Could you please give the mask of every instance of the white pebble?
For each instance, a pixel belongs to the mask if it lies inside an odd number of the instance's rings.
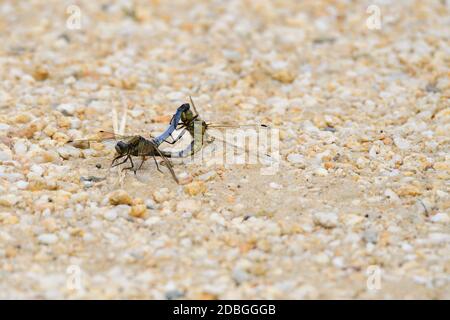
[[[408,243],[405,242],[401,244],[401,248],[405,251],[407,252],[411,252],[413,250],[413,246]]]
[[[13,194],[7,194],[5,195],[0,196],[0,206],[4,206],[11,207],[15,206],[21,199],[22,198]]]
[[[199,176],[198,177],[199,180],[203,181],[207,181],[215,177],[216,176],[216,172],[214,171],[210,171],[208,172],[203,174]]]
[[[29,184],[27,181],[21,180],[19,181],[17,181],[16,184],[17,188],[23,190],[27,188]]]
[[[317,168],[314,172],[315,175],[320,176],[326,176],[328,175],[328,171],[324,168],[320,167],[321,168]]]
[[[438,213],[436,214],[429,219],[433,222],[442,223],[448,223],[450,220],[450,219],[447,213]]]
[[[280,70],[288,68],[288,63],[286,61],[278,60],[279,61],[274,61],[271,63],[271,67],[276,70]]]
[[[67,103],[65,104],[60,104],[56,109],[60,112],[67,116],[71,116],[75,113],[76,107],[76,105],[75,104]]]
[[[240,268],[235,267],[233,270],[232,274],[233,280],[237,282],[239,284],[244,282],[248,280],[250,277],[248,273]]]
[[[369,151],[369,155],[371,159],[376,159],[377,157],[377,148],[376,146],[372,146]]]
[[[7,151],[0,151],[0,161],[8,161],[12,160],[12,155],[10,151],[9,152]]]
[[[81,120],[77,118],[71,118],[69,122],[70,122],[70,125],[71,129],[79,129],[81,126]]]
[[[154,216],[155,217],[151,217],[146,220],[145,221],[145,225],[150,226],[157,224],[161,221],[161,218]]]
[[[332,262],[335,267],[340,268],[344,267],[344,259],[341,257],[335,257],[332,261]]]
[[[296,164],[300,163],[304,163],[305,160],[304,159],[303,155],[296,153],[292,153],[287,156],[287,160],[292,163],[296,163]]]
[[[338,216],[336,213],[332,212],[315,212],[313,216],[313,220],[315,224],[319,225],[326,228],[332,228],[337,226],[338,224]]]
[[[440,190],[436,190],[436,194],[438,197],[443,199],[447,197],[448,195],[448,193],[444,191]]]
[[[225,225],[226,221],[220,214],[216,213],[212,213],[209,218],[210,218],[210,220],[215,222],[220,225]]]
[[[188,238],[183,238],[180,242],[181,246],[188,248],[192,246],[192,240]]]
[[[239,52],[230,50],[222,50],[223,56],[230,61],[239,61],[241,58],[241,56]]]
[[[79,158],[81,155],[81,151],[73,146],[67,145],[57,149],[58,154],[64,159],[66,160],[70,158]]]
[[[405,150],[410,148],[410,143],[406,140],[402,138],[397,136],[398,137],[394,137],[394,142],[397,147],[402,150]]]
[[[393,201],[397,201],[400,200],[397,194],[392,190],[388,188],[388,189],[385,190],[384,194],[385,196]]]
[[[0,178],[6,179],[7,180],[11,182],[18,181],[24,178],[24,176],[22,174],[18,173],[4,173],[0,172]]]
[[[75,77],[71,76],[64,79],[64,84],[66,85],[70,85],[76,83],[76,81],[77,81]]]
[[[450,243],[450,236],[449,234],[441,233],[430,233],[428,237],[429,243],[436,244]]]
[[[274,182],[271,182],[269,185],[270,187],[274,189],[279,190],[283,188],[283,186]]]
[[[14,152],[19,155],[23,155],[27,152],[27,148],[26,144],[22,141],[17,141],[14,145]]]
[[[323,253],[320,253],[314,257],[314,261],[315,261],[320,264],[324,265],[329,263],[330,259],[327,254]]]
[[[104,218],[110,221],[114,221],[117,218],[118,214],[116,210],[115,209],[111,209],[111,210],[106,211],[104,215]]]
[[[106,66],[99,67],[96,69],[97,73],[101,74],[102,75],[108,76],[112,74],[112,70],[110,66],[106,65]]]
[[[35,164],[31,166],[30,170],[40,176],[42,176],[44,172],[44,168],[41,166]]]
[[[47,244],[53,244],[57,242],[58,241],[58,237],[54,234],[48,233],[44,234],[42,234],[38,236],[38,240],[40,243]]]

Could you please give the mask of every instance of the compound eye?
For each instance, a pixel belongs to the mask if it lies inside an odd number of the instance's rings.
[[[116,144],[115,149],[118,154],[122,154],[125,150],[126,144],[124,142],[120,141]]]

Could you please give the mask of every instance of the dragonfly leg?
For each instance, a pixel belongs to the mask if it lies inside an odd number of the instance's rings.
[[[159,167],[158,163],[155,156],[153,154],[152,156],[156,165],[158,171],[162,173],[162,171]]]
[[[136,176],[136,172],[141,169],[142,166],[146,159],[145,155],[144,157],[143,155],[142,160],[138,168],[133,170],[133,171]],[[130,171],[133,167],[129,168],[126,169],[130,169]],[[131,161],[131,158],[130,159]]]
[[[114,164],[118,159],[119,159],[124,156],[120,155],[116,157],[112,160],[111,165],[112,168]]]
[[[163,141],[170,144],[174,144],[175,139],[173,137],[171,133],[169,136],[172,140],[172,142],[168,141],[168,137],[166,140]]]
[[[115,167],[124,163],[128,161],[128,157],[130,156],[126,156],[125,160],[119,163],[116,163],[114,164],[115,161],[123,157],[124,157],[124,155],[120,155],[122,156],[119,156],[114,159],[113,160],[113,161],[111,165],[111,167]]]
[[[173,141],[172,142],[165,140],[165,142],[170,144],[174,144],[178,141],[180,140],[187,130],[186,127],[178,136],[177,138],[173,138],[172,134],[169,136],[171,137]]]
[[[146,159],[145,155],[144,157],[143,155],[141,163],[138,169],[136,170],[140,170],[142,166]]]
[[[122,171],[127,170],[132,170],[134,168],[134,164],[130,155],[128,155],[126,161],[129,159],[131,163],[131,166],[126,168],[123,168]]]
[[[127,160],[126,158],[125,162],[129,159],[130,159],[131,165],[131,167],[123,168],[122,171],[129,170],[133,170],[134,166],[133,159],[132,160],[130,155],[127,155]]]

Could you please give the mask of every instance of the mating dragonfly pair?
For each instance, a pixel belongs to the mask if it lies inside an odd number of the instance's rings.
[[[200,118],[195,106],[190,96],[190,104],[188,103],[181,105],[171,119],[168,128],[160,135],[156,137],[148,139],[138,135],[125,136],[105,131],[99,131],[95,138],[71,141],[75,143],[90,142],[102,142],[110,140],[117,141],[115,148],[116,154],[111,164],[111,168],[127,163],[129,160],[131,166],[123,168],[122,170],[131,170],[135,172],[141,168],[147,157],[152,157],[157,167],[158,171],[162,172],[155,157],[161,157],[165,165],[169,170],[174,180],[178,183],[180,183],[174,171],[173,166],[169,158],[182,158],[191,156],[198,152],[205,143],[210,143],[217,138],[208,135],[206,131],[210,128],[233,128],[253,126],[268,127],[265,125],[233,125],[208,123]],[[191,143],[184,149],[177,152],[166,151],[158,148],[164,142],[171,144],[177,143],[183,136],[188,131],[192,138]],[[132,157],[141,157],[141,164],[136,168]],[[183,129],[175,139],[172,135],[175,131]],[[191,105],[194,111],[191,110]]]

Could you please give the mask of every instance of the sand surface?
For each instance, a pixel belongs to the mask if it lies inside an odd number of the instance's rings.
[[[1,1],[0,7],[0,298],[33,298],[258,299],[335,299],[450,298],[449,97],[450,18],[448,1],[90,1],[75,1],[78,7],[70,7],[71,1]],[[190,163],[172,162],[181,184],[177,185],[163,165],[161,174],[150,159],[136,175],[109,168],[115,149],[95,142],[89,149],[74,148],[68,140],[87,137],[101,129],[112,131],[115,110],[119,124],[127,109],[126,134],[159,135],[166,127],[174,111],[192,95],[203,119],[213,122],[264,123],[279,131],[279,167],[270,175],[261,174],[267,163],[247,164],[213,163],[214,156]],[[189,143],[188,135],[173,149],[181,149]],[[379,7],[382,23],[377,26],[376,14]]]

